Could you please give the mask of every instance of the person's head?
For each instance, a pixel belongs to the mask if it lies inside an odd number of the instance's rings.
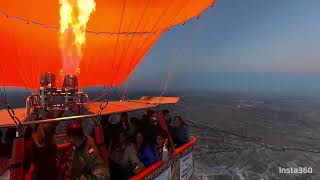
[[[155,111],[151,110],[149,110],[148,113],[148,120],[149,124],[153,125],[157,125],[158,123],[157,117],[157,113]]]
[[[142,116],[142,120],[146,120],[147,118],[147,114],[143,114]]]
[[[121,112],[120,121],[122,123],[122,127],[124,130],[128,130],[129,128],[129,122],[128,113],[127,112],[123,112],[122,114]]]
[[[129,129],[138,129],[141,125],[141,123],[138,118],[134,117],[132,117],[131,119],[130,117],[129,125]]]
[[[121,112],[120,120],[123,121],[128,121],[128,113],[127,112],[123,112],[122,114]]]
[[[85,137],[81,124],[77,123],[72,123],[68,125],[66,129],[66,133],[67,141],[73,145],[77,147],[79,147],[83,142],[85,138]]]
[[[144,144],[144,136],[142,132],[140,131],[138,131],[135,135],[135,140],[136,144],[140,144],[140,145]]]
[[[156,138],[156,144],[159,145],[164,145],[165,142],[167,138],[165,137],[167,137],[165,132],[161,131],[157,133]]]
[[[173,125],[175,126],[173,127],[177,127],[186,126],[186,124],[182,119],[180,116],[175,116]]]
[[[170,121],[171,115],[170,116],[170,111],[166,109],[162,110],[162,113],[164,118],[167,122]]]
[[[25,130],[24,131],[24,138],[31,138],[33,133],[33,128],[30,126],[26,126]]]
[[[122,130],[116,134],[115,139],[116,137],[115,141],[116,141],[114,145],[121,145],[126,143],[127,141],[127,136],[125,132],[125,131]]]

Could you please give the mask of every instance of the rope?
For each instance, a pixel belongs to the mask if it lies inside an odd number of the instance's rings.
[[[6,92],[6,88],[4,80],[2,65],[0,63],[0,70],[1,80],[2,82],[3,90],[0,89],[1,97],[2,105],[5,107],[8,103],[7,95]]]
[[[6,92],[6,88],[3,76],[3,73],[1,63],[0,65],[0,73],[2,82],[3,90],[3,91],[0,89],[2,105],[5,106],[6,109],[9,115],[14,122],[17,127],[17,130],[19,130],[21,125],[21,122],[17,116],[16,116],[14,111],[11,106],[9,106]]]
[[[127,97],[127,82],[125,82],[124,85],[122,93],[121,100],[125,100]]]
[[[167,90],[171,81],[173,80],[175,73],[178,69],[182,67],[183,61],[183,60],[187,59],[185,57],[186,52],[188,52],[192,47],[193,43],[192,43],[195,39],[200,33],[200,28],[198,28],[198,31],[194,32],[191,37],[192,37],[189,42],[187,47],[183,49],[183,53],[182,51],[176,59],[176,61],[172,66],[170,70],[171,71],[168,71],[167,79],[165,81],[164,86],[160,94],[160,97],[164,97],[163,96]],[[205,16],[204,20],[206,21],[208,20],[208,16]],[[160,105],[161,98],[159,98],[159,103]],[[199,20],[200,16],[199,17],[198,15],[197,20]],[[203,25],[202,27],[204,27]]]
[[[114,75],[114,70],[116,59],[117,52],[119,41],[120,35],[118,34],[116,41],[116,45],[114,49],[113,61],[112,66],[112,70],[111,75],[113,78],[112,85],[111,83],[112,87],[116,78],[116,75]],[[118,28],[118,32],[122,31],[121,30],[123,19],[126,6],[126,0],[125,0],[123,5],[121,18],[120,20],[120,24]]]
[[[11,118],[14,122],[17,127],[17,129],[21,126],[21,122],[17,116],[15,115],[15,111],[13,110],[11,106],[7,105],[6,107],[7,111]]]
[[[103,101],[100,103],[99,110],[97,113],[98,120],[99,119],[101,119],[101,114],[103,111],[107,106],[109,102],[110,101],[106,100],[104,101]]]
[[[99,100],[105,96],[109,95],[111,91],[109,90],[114,88],[109,86],[108,86],[106,90],[104,91],[107,91],[103,93],[98,97],[90,101],[89,103],[95,102]]]
[[[157,26],[160,22],[163,17],[165,17],[165,16],[167,12],[171,6],[173,4],[174,0],[173,1],[172,3],[169,3],[168,7],[162,12],[160,17],[159,17],[154,25],[153,24],[152,31],[157,27]],[[138,52],[140,52],[140,51],[149,39],[146,36],[140,46],[138,46],[135,50],[136,53],[134,54],[132,59],[136,59],[136,61],[140,59],[138,58],[137,58],[139,54]],[[131,61],[129,65],[130,69],[133,66],[135,66],[137,62]],[[146,25],[143,27],[143,31],[145,29]],[[161,31],[158,32],[164,32],[165,30]]]
[[[115,80],[118,75],[120,69],[120,65],[122,64],[125,59],[126,55],[127,57],[127,52],[128,52],[133,41],[133,39],[137,36],[132,36],[130,40],[129,44],[125,50],[123,51],[121,56],[120,57],[120,62],[117,68],[116,75],[115,73],[114,80]],[[147,4],[144,8],[142,15],[140,18],[138,23],[135,29],[135,31],[137,31],[139,27],[141,22],[142,22],[143,17],[144,17],[151,0],[149,0],[147,3]],[[112,85],[114,83],[113,81]],[[122,18],[121,21],[122,23]]]
[[[61,29],[60,26],[49,25],[45,24],[39,22],[26,19],[18,16],[10,15],[7,14],[2,11],[0,11],[0,16],[6,17],[6,18],[10,19],[27,24],[30,24],[42,27],[48,29],[52,29],[59,30]],[[157,32],[143,32],[145,31],[139,32],[132,31],[124,32],[126,31],[121,32],[117,32],[101,31],[86,30],[87,35],[88,34],[101,35],[139,35],[152,34]],[[67,31],[72,32],[73,30],[74,29],[70,28],[65,31]]]

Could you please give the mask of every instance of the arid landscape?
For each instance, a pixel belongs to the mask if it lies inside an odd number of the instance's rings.
[[[241,95],[215,94],[201,94],[203,95],[182,96],[181,102],[174,110],[178,113],[183,114],[184,118],[188,120],[191,131],[198,139],[194,154],[195,164],[195,173],[197,179],[224,180],[234,179],[235,180],[266,180],[299,179],[303,180],[310,179],[319,179],[320,161],[320,135],[318,129],[320,125],[319,117],[320,113],[319,109],[320,103],[319,99],[276,96],[274,97],[262,96],[258,97]],[[312,174],[279,174],[279,167],[312,167]]]
[[[196,179],[203,180],[278,180],[286,179],[301,180],[313,180],[320,179],[320,135],[319,131],[320,123],[320,113],[319,109],[320,105],[320,99],[316,98],[312,98],[256,95],[247,95],[215,93],[172,93],[169,95],[175,95],[179,94],[181,97],[180,103],[175,106],[171,106],[163,107],[171,110],[173,115],[180,115],[189,123],[190,132],[198,138],[194,153],[195,173]],[[279,167],[285,168],[290,167],[312,167],[312,174],[279,174]],[[8,96],[10,103],[19,106],[23,106],[23,93],[9,93]],[[155,95],[155,92],[141,92],[130,94],[129,98],[134,99],[143,95]],[[98,92],[91,92],[92,97]]]

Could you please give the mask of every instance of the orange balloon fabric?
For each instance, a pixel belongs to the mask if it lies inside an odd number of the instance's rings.
[[[84,87],[100,85],[115,86],[122,84],[124,82],[164,31],[173,26],[199,15],[203,11],[214,3],[214,0],[95,0],[97,9],[93,12],[87,25],[86,43],[83,49],[83,56],[80,63],[79,86]],[[39,79],[42,72],[53,72],[56,74],[57,84],[60,85],[64,76],[61,75],[62,63],[61,51],[59,47],[59,0],[44,1],[42,0],[30,0],[26,1],[18,0],[1,0],[0,7],[0,46],[1,50],[0,55],[0,77],[4,85],[9,86],[24,87],[32,89],[38,89],[39,85]]]

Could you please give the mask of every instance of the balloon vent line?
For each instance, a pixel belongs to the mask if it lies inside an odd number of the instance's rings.
[[[26,24],[31,24],[42,27],[52,29],[60,30],[61,28],[58,26],[49,25],[34,21],[25,19],[25,18],[20,17],[16,16],[9,15],[1,11],[0,12],[0,16],[6,17],[6,18],[21,22],[25,23]],[[88,34],[103,35],[139,35],[154,34],[158,32],[116,32],[98,31],[86,30],[87,35]],[[65,31],[72,31],[74,30],[70,28]]]

